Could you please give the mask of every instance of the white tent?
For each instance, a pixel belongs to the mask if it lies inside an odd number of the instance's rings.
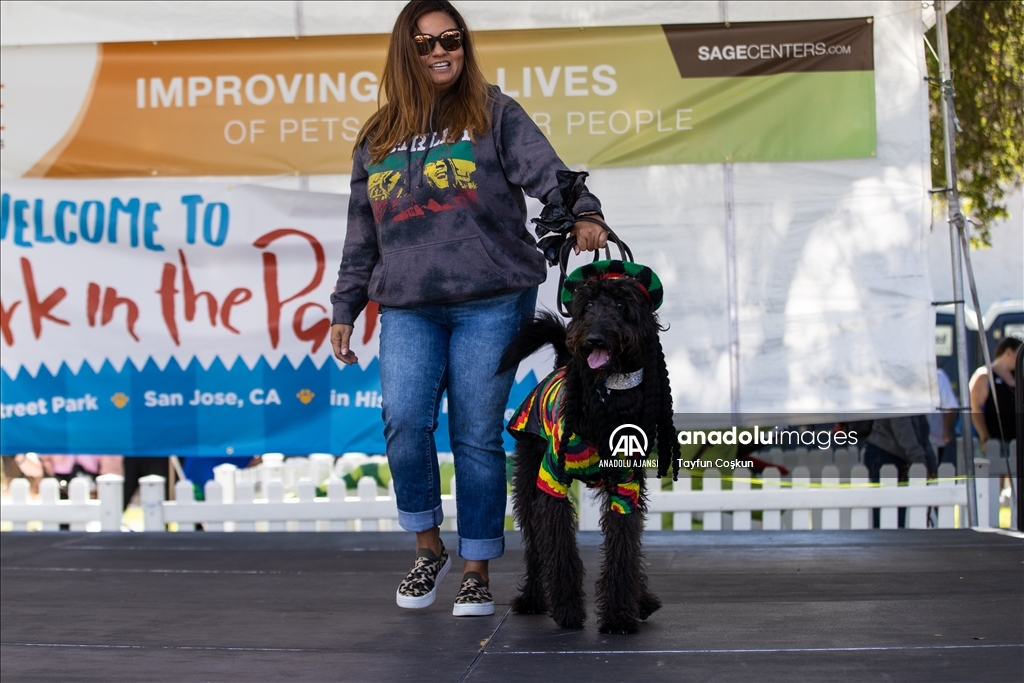
[[[595,170],[588,184],[604,203],[608,219],[633,248],[637,260],[651,265],[664,280],[667,299],[660,315],[670,328],[663,336],[671,371],[677,412],[930,412],[936,404],[933,293],[929,270],[929,136],[922,3],[908,0],[880,2],[589,2],[457,3],[474,29],[706,23],[873,17],[877,157],[840,161],[659,166]],[[0,37],[5,48],[20,45],[387,32],[402,2],[3,2],[0,6]],[[250,182],[312,191],[347,192],[345,176],[250,178]],[[549,281],[542,296],[553,309],[553,288]]]

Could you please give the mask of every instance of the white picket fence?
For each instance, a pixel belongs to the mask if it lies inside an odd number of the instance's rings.
[[[785,480],[771,467],[755,482],[747,469],[726,473],[732,489],[722,489],[722,474],[715,470],[704,471],[702,490],[693,490],[691,476],[684,472],[670,489],[649,491],[648,529],[692,530],[696,520],[704,530],[791,529],[866,529],[872,527],[872,508],[880,508],[880,527],[897,529],[897,508],[905,506],[907,528],[928,528],[929,509],[934,507],[933,525],[941,529],[964,525],[967,488],[963,480],[955,478],[952,464],[941,466],[937,482],[926,482],[923,464],[911,467],[909,486],[898,486],[896,467],[883,467],[880,485],[869,485],[867,468],[857,463],[845,471],[830,463],[812,478],[809,467],[797,467]],[[196,502],[192,482],[178,481],[173,501],[164,500],[165,479],[155,475],[139,480],[145,531],[193,531],[198,524],[207,531],[399,531],[393,487],[383,488],[371,477],[362,477],[356,489],[347,489],[343,476],[362,464],[384,464],[384,458],[350,454],[335,461],[330,455],[288,459],[269,453],[262,467],[240,470],[231,465],[220,465],[204,488],[205,500]],[[69,500],[59,500],[56,480],[43,480],[37,501],[30,499],[27,479],[12,480],[9,500],[3,500],[1,519],[17,531],[39,526],[52,531],[67,523],[72,530],[120,530],[123,480],[119,475],[101,475],[97,480],[97,499],[89,498],[89,483],[83,478],[69,482]],[[999,480],[989,476],[989,460],[977,459],[979,527],[998,526]],[[582,530],[598,530],[601,511],[596,497],[589,492],[579,495],[579,525]],[[455,495],[442,495],[446,529],[455,529]],[[663,525],[663,513],[671,513],[671,523]],[[317,484],[326,489],[326,495],[317,496]],[[506,501],[506,515],[512,515],[510,499]],[[659,484],[658,480],[649,480],[652,490]]]
[[[68,500],[59,500],[59,485],[56,479],[43,479],[40,483],[38,500],[31,500],[29,496],[30,485],[27,479],[11,480],[9,500],[0,500],[0,521],[12,522],[13,530],[26,530],[29,522],[40,524],[43,531],[58,530],[61,524],[68,524],[71,531],[116,531],[121,530],[123,490],[123,478],[119,475],[102,475],[97,478],[98,499],[90,499],[90,481],[85,478],[75,478],[68,483]]]
[[[898,508],[907,507],[905,527],[910,528],[928,528],[927,516],[930,507],[938,508],[937,528],[954,528],[955,517],[954,506],[967,504],[966,486],[955,480],[953,465],[946,464],[940,470],[937,485],[927,485],[925,465],[911,466],[908,487],[898,487],[896,466],[889,465],[882,467],[879,486],[870,486],[867,467],[858,464],[852,468],[850,482],[841,482],[839,469],[834,465],[824,466],[820,479],[813,481],[808,467],[796,467],[785,487],[776,467],[767,469],[760,479],[761,489],[753,489],[749,470],[738,470],[732,474],[732,490],[723,490],[721,478],[717,470],[705,471],[702,491],[690,491],[691,477],[683,475],[674,483],[671,491],[654,491],[649,496],[648,528],[658,528],[656,513],[673,513],[673,529],[691,529],[693,513],[701,513],[703,530],[749,530],[754,528],[753,512],[761,512],[760,528],[764,530],[810,530],[868,529],[873,525],[872,510],[880,508],[880,528],[898,529]]]

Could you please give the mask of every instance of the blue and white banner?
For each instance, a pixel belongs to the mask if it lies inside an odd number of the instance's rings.
[[[353,347],[364,365],[345,367],[332,358],[329,339],[330,296],[342,250],[348,196],[190,182],[4,180],[0,264],[2,319],[0,452],[95,453],[138,455],[247,455],[268,452],[384,452],[377,353],[377,314],[372,304],[357,322]],[[443,413],[438,446],[447,449],[447,427]],[[510,402],[520,401],[531,385],[527,380]]]
[[[345,366],[332,357],[329,338],[331,294],[344,240],[348,196],[184,181],[98,181],[4,180],[0,245],[0,323],[0,452],[207,456],[365,452],[384,453],[378,356],[378,315],[372,303],[357,321],[352,344],[361,365]],[[536,373],[524,366],[508,403],[514,409],[536,383]],[[438,450],[448,451],[447,411],[442,406],[437,433]]]

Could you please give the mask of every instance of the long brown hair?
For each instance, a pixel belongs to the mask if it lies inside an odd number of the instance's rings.
[[[355,148],[368,139],[371,161],[378,162],[388,155],[395,146],[415,134],[448,130],[447,141],[454,142],[467,130],[474,139],[488,130],[490,125],[488,85],[480,69],[476,56],[474,42],[463,18],[447,0],[412,0],[400,12],[392,32],[378,96],[378,110],[369,119],[355,140]],[[417,22],[420,17],[433,12],[442,12],[450,16],[459,28],[463,29],[463,69],[455,85],[441,97],[437,91],[419,56],[413,37],[418,31]]]

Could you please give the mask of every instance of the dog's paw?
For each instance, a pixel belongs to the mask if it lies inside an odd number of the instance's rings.
[[[662,607],[662,602],[654,593],[646,593],[639,599],[639,615],[641,620],[646,620],[649,616]]]
[[[524,594],[520,594],[513,599],[511,603],[511,609],[513,613],[522,615],[547,613],[548,609],[545,600],[541,597],[534,597]]]
[[[583,629],[586,618],[586,614],[584,610],[570,609],[555,609],[552,613],[553,620],[562,628],[576,630]]]
[[[599,632],[607,634],[629,634],[636,633],[640,627],[640,621],[634,617],[622,615],[615,615],[601,620],[598,627]]]
[[[580,630],[584,628],[585,619],[570,618],[562,620],[555,620],[559,627],[570,630]]]

